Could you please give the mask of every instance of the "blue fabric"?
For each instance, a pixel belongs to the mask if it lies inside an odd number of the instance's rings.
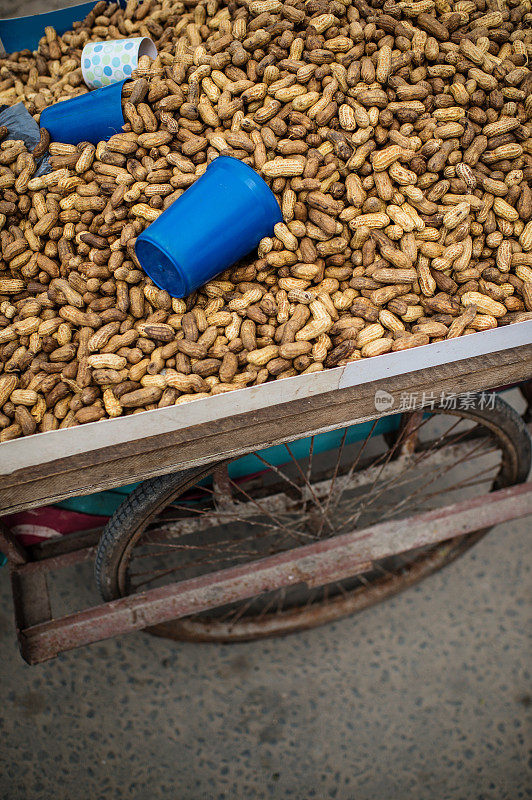
[[[53,26],[60,35],[69,30],[74,22],[83,20],[97,3],[93,1],[83,3],[72,7],[34,15],[0,20],[0,39],[7,53],[15,52],[24,49],[35,50],[43,34],[46,26]],[[120,5],[126,5],[121,0]]]
[[[0,107],[0,125],[8,128],[8,138],[25,141],[24,142],[28,150],[33,150],[40,139],[40,130],[39,126],[27,110],[23,103],[19,103],[13,106],[4,106]],[[35,175],[37,177],[45,174],[51,170],[48,154],[39,160],[39,165]]]

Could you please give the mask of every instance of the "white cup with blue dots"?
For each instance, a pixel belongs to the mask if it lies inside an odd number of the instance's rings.
[[[85,45],[81,59],[82,73],[85,82],[90,89],[95,89],[110,85],[131,77],[132,73],[137,67],[139,58],[145,54],[154,59],[157,55],[157,49],[152,40],[146,37],[133,38],[96,42],[91,42]]]

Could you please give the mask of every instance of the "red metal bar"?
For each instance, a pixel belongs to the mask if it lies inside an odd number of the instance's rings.
[[[476,531],[503,522],[532,514],[532,483],[519,485],[413,517],[383,523],[294,549],[244,565],[219,571],[131,596],[31,627],[20,633],[21,654],[30,663],[37,663],[70,649],[171,620],[191,615],[232,602],[249,598],[269,590],[306,582],[316,585],[316,575],[325,584],[335,579],[336,574],[354,574],[367,567],[367,562]]]

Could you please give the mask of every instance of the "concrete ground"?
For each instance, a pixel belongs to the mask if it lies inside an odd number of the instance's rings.
[[[526,759],[531,743],[530,628],[530,522],[524,521],[499,527],[462,559],[416,588],[355,618],[288,638],[228,646],[181,644],[138,633],[69,653],[46,664],[30,667],[22,662],[16,649],[7,569],[0,570],[0,667],[2,678],[0,789],[1,800],[120,800],[243,800],[333,798],[340,800],[523,800],[532,796],[532,782]],[[78,567],[68,586],[86,599],[93,597],[91,566]]]

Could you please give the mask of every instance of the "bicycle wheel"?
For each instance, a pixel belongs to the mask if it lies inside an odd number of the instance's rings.
[[[387,520],[400,519],[524,481],[530,468],[531,452],[529,435],[520,417],[501,398],[494,398],[493,408],[482,408],[482,396],[475,396],[467,409],[439,409],[403,415],[402,425],[395,437],[369,435],[362,441],[346,446],[346,431],[336,452],[313,457],[313,437],[307,458],[296,460],[286,444],[286,463],[279,468],[257,454],[264,471],[236,481],[228,475],[227,462],[149,480],[137,488],[109,521],[100,541],[96,561],[96,579],[105,601],[250,561],[304,544]],[[148,629],[152,633],[178,639],[233,642],[292,632],[328,622],[363,609],[406,588],[451,562],[486,534],[486,529],[374,562],[365,573],[312,589],[303,584],[275,591]]]

